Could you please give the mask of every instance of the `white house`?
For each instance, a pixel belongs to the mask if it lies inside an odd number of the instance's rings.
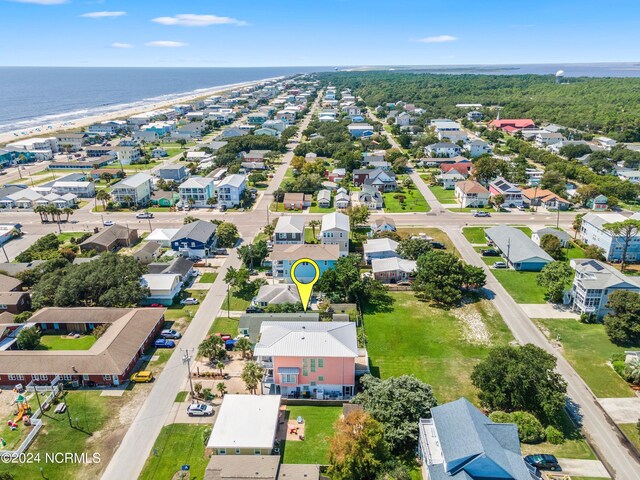
[[[344,209],[349,206],[350,200],[349,194],[346,189],[340,187],[336,192],[334,199],[335,207],[339,209]]]
[[[460,155],[461,151],[460,147],[454,143],[446,142],[442,142],[433,144],[424,147],[425,154],[430,157],[454,157]]]
[[[367,240],[364,246],[364,257],[367,263],[371,263],[373,259],[390,258],[399,256],[396,251],[399,245],[399,243],[389,238],[376,238]]]
[[[221,180],[216,187],[218,198],[217,204],[220,206],[224,206],[227,208],[231,208],[239,205],[244,191],[246,190],[246,178],[244,175],[232,174]]]
[[[484,154],[491,154],[492,150],[490,144],[484,141],[480,140],[472,140],[464,145],[465,150],[469,152],[469,155],[473,158],[479,157]]]
[[[55,181],[52,185],[52,192],[59,195],[70,193],[82,198],[92,198],[95,194],[95,186],[93,182],[85,181]]]
[[[349,218],[347,215],[337,212],[333,212],[323,216],[321,228],[321,243],[327,245],[339,245],[340,256],[346,256],[349,252],[349,243],[350,227]]]
[[[277,305],[284,304],[295,304],[301,302],[300,296],[297,287],[291,284],[275,284],[273,285],[265,285],[261,286],[257,294],[252,301],[253,305],[263,308],[271,304]]]
[[[579,239],[589,245],[594,245],[601,248],[607,261],[621,261],[623,252],[624,240],[622,236],[615,236],[606,230],[605,225],[609,223],[614,223],[626,221],[627,217],[617,213],[587,213],[582,219],[579,235]],[[626,254],[626,260],[630,262],[637,262],[640,258],[640,236],[635,236],[629,243]],[[640,219],[640,214],[636,213],[630,218],[635,219]]]
[[[116,151],[117,159],[121,164],[126,165],[134,163],[141,158],[140,151],[139,147],[124,146],[116,147]]]
[[[387,258],[374,258],[371,262],[373,275],[375,279],[385,283],[393,283],[410,280],[416,270],[417,262],[412,260],[408,260],[397,257],[389,257]]]
[[[188,205],[192,207],[207,207],[211,205],[207,202],[213,197],[215,191],[213,178],[195,176],[186,180],[180,184],[178,189],[182,205],[184,206]]]
[[[536,145],[540,148],[544,148],[545,146],[555,144],[564,141],[565,139],[562,134],[555,132],[550,132],[542,131],[535,136],[535,141]]]
[[[145,173],[139,173],[128,177],[115,184],[111,192],[111,196],[115,202],[126,204],[145,205],[150,201],[153,188],[153,180],[151,176]]]
[[[450,172],[444,173],[436,176],[436,180],[442,183],[443,189],[447,190],[451,190],[455,189],[456,184],[464,180],[465,180],[465,176],[456,171],[452,169]]]
[[[456,182],[455,189],[455,198],[462,208],[472,207],[479,208],[485,207],[489,204],[490,194],[489,190],[488,190],[478,182],[470,180]]]
[[[149,304],[156,303],[168,306],[172,305],[174,298],[179,294],[182,284],[179,274],[146,274],[142,276],[141,281],[142,285],[150,289],[150,295],[145,299],[145,303]]]

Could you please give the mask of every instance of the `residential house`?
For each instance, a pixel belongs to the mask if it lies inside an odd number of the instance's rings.
[[[381,209],[384,203],[384,199],[382,193],[377,188],[368,185],[364,185],[361,191],[352,192],[351,201],[352,205],[356,206],[361,205],[366,205],[370,210]]]
[[[333,212],[323,216],[322,221],[320,238],[323,245],[338,245],[339,247],[340,256],[346,256],[349,252],[349,247],[350,227],[349,218],[347,215],[337,212]]]
[[[458,171],[453,170],[448,173],[444,173],[436,176],[436,180],[442,184],[443,189],[447,190],[451,190],[455,189],[456,184],[460,182],[465,180],[466,176],[459,173]]]
[[[265,285],[261,286],[257,294],[252,300],[252,305],[264,308],[270,305],[293,304],[300,303],[301,301],[297,286],[290,284],[275,284],[273,285]]]
[[[292,215],[283,215],[278,218],[273,236],[273,240],[275,244],[303,244],[304,240],[305,220],[304,216]]]
[[[151,347],[157,335],[163,327],[165,309],[157,308],[117,308],[89,307],[67,308],[49,307],[36,312],[29,320],[28,324],[15,324],[11,335],[3,339],[3,350],[0,350],[0,384],[13,387],[18,383],[26,385],[33,381],[47,383],[51,382],[57,378],[77,386],[92,382],[98,385],[120,385],[127,382],[144,351]],[[90,333],[99,325],[109,325],[108,329],[89,349],[72,351],[58,350],[16,350],[16,336],[22,328],[36,328],[47,334],[66,335],[72,332]]]
[[[248,337],[252,344],[256,344],[260,338],[260,333],[263,322],[268,321],[281,322],[279,321],[290,322],[316,322],[320,321],[320,315],[316,312],[308,311],[304,312],[292,313],[243,313],[240,317],[238,325],[238,335]],[[297,293],[297,288],[291,285],[275,284],[270,287],[290,287],[290,291]],[[348,321],[348,314],[347,317],[344,321]],[[277,291],[274,288],[271,292]],[[298,295],[298,302],[300,300]]]
[[[215,188],[215,183],[213,178],[194,176],[182,182],[178,188],[181,204],[184,206],[203,208],[212,206],[208,201],[214,196]]]
[[[156,205],[160,207],[172,207],[176,205],[180,201],[180,197],[178,193],[174,191],[166,191],[158,190],[153,192],[151,199],[152,205]]]
[[[151,176],[145,173],[138,173],[134,175],[126,178],[114,185],[111,192],[111,196],[114,201],[122,204],[142,206],[147,205],[150,201],[153,188],[153,180]]]
[[[613,266],[593,259],[572,259],[569,264],[576,272],[571,289],[565,296],[565,303],[571,305],[572,310],[578,313],[592,315],[599,320],[611,310],[607,308],[609,296],[616,291],[625,290],[640,293],[640,281],[635,277],[626,276]]]
[[[138,231],[125,225],[114,224],[105,228],[87,239],[79,245],[82,252],[87,252],[91,251],[100,252],[105,252],[114,251],[119,248],[132,246],[138,239]]]
[[[623,235],[617,236],[608,231],[605,227],[606,224],[627,221],[627,217],[618,213],[587,213],[582,219],[581,225],[578,236],[580,240],[589,245],[594,245],[601,248],[607,261],[614,262],[620,262],[622,258],[625,240]],[[640,236],[636,236],[630,239],[626,254],[626,262],[634,262],[640,260]],[[640,215],[637,213],[630,218],[638,219]]]
[[[341,187],[337,189],[334,199],[334,204],[337,209],[345,209],[349,206],[350,200],[349,194],[347,190]]]
[[[281,395],[260,395],[226,394],[223,398],[220,408],[216,415],[212,431],[205,448],[205,455],[246,455],[250,456],[265,455],[274,455],[274,450],[279,422],[281,418],[280,403]],[[250,477],[255,478],[253,471]]]
[[[265,157],[271,150],[251,150],[248,152],[242,152],[242,157],[245,162],[259,162],[264,164]]]
[[[282,395],[289,398],[346,399],[350,398],[355,394],[356,360],[359,356],[355,322],[262,322],[259,342],[255,345],[254,356],[267,372],[263,382],[263,393]]]
[[[284,131],[288,126],[286,123],[279,120],[268,120],[262,124],[263,128],[273,129],[274,130],[280,133]],[[257,131],[254,131],[254,135],[255,133]]]
[[[140,149],[138,147],[130,146],[119,146],[115,148],[117,159],[122,165],[127,165],[136,163],[141,157]]]
[[[407,126],[411,125],[412,121],[412,117],[409,113],[405,112],[402,112],[396,116],[394,124],[402,127],[403,126]]]
[[[571,206],[571,202],[546,189],[536,188],[530,188],[522,191],[523,200],[531,206],[543,206],[548,209],[561,210],[568,210]]]
[[[469,121],[476,122],[481,121],[484,115],[480,112],[475,110],[473,111],[468,112],[466,116]]]
[[[141,280],[141,284],[150,290],[150,294],[141,302],[147,305],[154,304],[158,304],[170,306],[174,303],[174,299],[179,295],[182,285],[179,274],[143,274]]]
[[[177,256],[167,263],[150,263],[147,267],[148,273],[153,274],[178,275],[180,282],[186,282],[191,278],[194,273],[194,266],[195,262],[182,256]]]
[[[381,192],[390,192],[396,190],[397,186],[395,175],[393,172],[386,172],[380,169],[357,169],[352,172],[354,185],[357,187],[364,186],[373,186]]]
[[[152,231],[144,240],[156,242],[163,247],[167,248],[171,248],[171,240],[180,229],[174,228],[167,229],[161,228],[157,228]]]
[[[462,208],[481,208],[485,207],[489,204],[490,192],[486,188],[476,181],[468,180],[460,181],[455,184],[455,194],[456,200]]]
[[[598,212],[606,211],[608,208],[608,198],[603,195],[599,195],[594,198],[590,199],[586,202],[586,206],[592,210]]]
[[[346,174],[346,169],[344,168],[334,168],[328,175],[328,180],[332,182],[336,182],[336,183],[340,182],[345,178]]]
[[[58,180],[51,183],[51,193],[58,195],[72,194],[77,197],[84,198],[92,198],[95,194],[95,186],[93,182],[87,181],[66,181]]]
[[[171,246],[172,250],[179,252],[186,257],[201,258],[205,258],[209,257],[215,247],[217,239],[216,236],[217,225],[207,221],[201,220],[197,220],[181,227],[171,239]]]
[[[614,146],[618,145],[616,141],[607,137],[597,137],[593,140],[598,146],[606,150],[611,150]]]
[[[534,121],[530,119],[502,119],[498,120],[492,120],[488,125],[490,129],[499,129],[504,131],[508,133],[514,133],[515,131],[519,131],[523,129],[528,129],[535,128],[536,126]]]
[[[350,105],[342,107],[342,111],[347,114],[346,115],[351,117],[361,115],[361,109],[358,107],[354,105]]]
[[[237,127],[229,127],[222,131],[216,138],[216,140],[223,140],[236,137],[243,136],[249,134],[249,131],[241,129]]]
[[[139,263],[146,265],[153,262],[160,256],[162,249],[161,245],[157,242],[153,241],[148,241],[140,248],[131,254]]]
[[[502,205],[504,207],[514,208],[519,206],[523,206],[524,202],[522,192],[518,187],[501,177],[500,177],[490,183],[489,190],[492,197],[499,195],[502,195],[504,199]]]
[[[347,126],[350,135],[354,138],[365,138],[373,136],[374,132],[373,128],[370,124],[366,123],[352,123]]]
[[[403,259],[399,257],[390,257],[386,258],[375,258],[371,260],[373,278],[383,283],[394,283],[404,281],[408,281],[412,279],[415,273],[417,262],[412,260]]]
[[[319,268],[321,276],[327,270],[333,268],[337,260],[340,256],[340,246],[333,244],[307,244],[281,245],[275,244],[270,255],[272,262],[272,267],[273,277],[283,279],[288,283],[293,283],[291,276],[291,268],[298,259],[307,258],[315,261]],[[311,265],[307,264],[303,264],[296,267],[295,275],[298,280],[305,283],[312,281],[315,276],[315,268]]]
[[[169,181],[175,181],[179,182],[188,176],[188,172],[184,165],[178,164],[167,164],[159,167],[157,171],[157,175],[164,180]]]
[[[232,208],[240,205],[243,194],[246,189],[246,179],[245,175],[233,174],[223,178],[216,186],[217,196],[217,202],[218,206],[223,206],[227,208]]]
[[[172,138],[198,139],[201,137],[206,127],[204,123],[202,122],[195,121],[179,127],[172,134]]]
[[[425,154],[430,157],[450,157],[448,158],[459,156],[461,152],[461,148],[457,145],[453,143],[447,142],[441,142],[426,146],[424,149]]]
[[[61,133],[56,137],[60,149],[64,151],[70,152],[74,152],[79,150],[85,145],[88,140],[88,135],[85,133]]]
[[[532,474],[536,472],[524,462],[520,446],[517,425],[509,423],[494,423],[477,408],[464,398],[431,408],[431,418],[419,420],[418,454],[422,465],[422,475],[425,480],[441,480],[445,479],[460,480],[500,479],[505,480],[531,480],[538,477]]]
[[[544,131],[539,133],[535,135],[535,143],[537,147],[542,148],[547,147],[545,146],[556,144],[564,141],[565,139],[563,135],[559,133],[555,132],[548,132]]]
[[[539,271],[547,264],[554,261],[548,254],[521,230],[517,228],[504,225],[492,227],[485,230],[485,235],[502,254],[508,265],[516,270],[527,271]]]
[[[305,207],[309,207],[311,204],[311,195],[302,193],[290,192],[285,193],[283,202],[285,210],[303,210]]]
[[[131,133],[134,140],[139,142],[142,144],[148,143],[146,144],[154,143],[159,141],[160,137],[157,131],[153,130],[138,130]]]
[[[269,119],[269,115],[267,113],[263,112],[253,112],[255,113],[251,113],[246,116],[248,124],[253,125],[261,126],[263,124]]]
[[[533,232],[531,237],[532,241],[538,245],[540,245],[540,240],[546,235],[552,235],[560,241],[562,248],[569,248],[571,245],[571,236],[567,233],[565,231],[549,227],[546,227]]]
[[[489,143],[482,140],[473,140],[464,144],[464,149],[469,152],[469,154],[472,158],[476,158],[482,155],[487,154],[492,154],[492,149]]]
[[[5,291],[4,288],[0,293],[0,314],[7,312],[13,314],[18,314],[31,309],[31,299],[29,293],[22,291]]]
[[[381,217],[376,217],[373,222],[370,230],[374,233],[391,232],[396,232],[396,224],[392,217],[383,216]]]
[[[126,128],[126,121],[121,121],[116,120],[114,121],[109,121],[93,124],[88,127],[87,130],[88,133],[113,136],[112,135],[119,133],[122,129]]]
[[[395,257],[399,257],[397,250],[399,243],[389,238],[377,238],[373,239],[368,239],[363,246],[364,250],[364,260],[370,265],[373,259],[378,259]]]
[[[263,127],[258,129],[254,130],[253,134],[257,136],[261,135],[273,137],[279,137],[281,133],[277,130],[270,128]]]
[[[526,168],[525,173],[528,179],[527,181],[527,185],[534,187],[540,184],[542,178],[544,174],[544,171],[530,168]]]

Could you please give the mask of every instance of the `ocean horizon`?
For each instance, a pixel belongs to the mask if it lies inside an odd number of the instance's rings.
[[[388,70],[420,73],[510,75],[531,74],[550,75],[562,69],[566,77],[640,77],[640,62],[622,63],[567,63],[495,65],[403,65],[290,67],[249,67],[245,68],[209,67],[0,67],[0,132],[7,132],[80,119],[89,116],[110,114],[129,108],[143,107],[157,102],[166,101],[214,88],[246,82],[296,74],[338,70]]]

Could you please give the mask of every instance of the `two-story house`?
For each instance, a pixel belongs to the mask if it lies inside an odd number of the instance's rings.
[[[338,245],[340,254],[340,256],[346,256],[349,252],[349,245],[350,227],[349,218],[347,215],[337,212],[333,212],[323,216],[320,236],[322,245]]]
[[[448,142],[441,142],[433,144],[424,147],[424,151],[427,156],[432,157],[454,157],[460,155],[461,149],[458,145]]]
[[[625,241],[624,236],[617,236],[608,231],[605,225],[611,223],[623,222],[628,218],[618,213],[588,213],[583,217],[579,233],[579,239],[589,245],[594,245],[601,248],[607,261],[621,261],[623,253]],[[637,262],[640,258],[640,235],[631,239],[627,248],[626,257],[626,262]],[[636,213],[630,218],[635,219],[640,219],[640,214]]]
[[[472,207],[470,208],[481,208],[486,206],[489,204],[490,194],[489,190],[488,190],[478,182],[470,180],[458,181],[455,186],[455,198],[462,208]]]
[[[303,244],[304,240],[305,220],[303,216],[297,215],[288,215],[279,217],[274,231],[273,238],[274,244]]]
[[[198,207],[206,207],[210,206],[209,199],[213,197],[215,190],[213,178],[206,177],[194,176],[184,181],[178,188],[181,201],[183,206]]]
[[[357,169],[352,172],[354,185],[358,187],[361,186],[373,186],[381,192],[390,192],[396,190],[397,186],[395,175],[393,172],[387,172],[381,169],[375,168],[377,169]]]
[[[640,282],[637,278],[624,275],[617,269],[605,263],[592,259],[572,259],[570,265],[576,272],[571,289],[565,296],[565,303],[571,305],[572,310],[581,314],[589,314],[599,319],[609,312],[607,305],[609,296],[617,290],[627,290],[640,293]]]
[[[359,356],[355,322],[267,322],[261,323],[260,338],[254,349],[254,355],[259,363],[267,370],[263,383],[263,393],[279,394],[289,398],[350,399],[355,393],[356,360]]]
[[[518,187],[501,177],[490,183],[489,190],[492,197],[499,195],[503,195],[503,202],[500,206],[512,208],[523,206],[524,200],[522,192]]]
[[[243,192],[246,190],[246,178],[244,175],[236,174],[232,174],[222,179],[216,186],[217,196],[217,202],[218,206],[223,206],[227,208],[232,208],[240,204]]]
[[[198,220],[182,226],[171,239],[171,246],[172,250],[180,252],[183,256],[202,258],[207,258],[215,247],[217,239],[216,236],[217,225],[207,221]]]
[[[317,265],[321,275],[326,271],[334,267],[335,263],[340,256],[340,250],[338,245],[306,244],[275,244],[270,256],[272,263],[272,274],[274,278],[283,279],[287,283],[293,283],[291,268],[296,261],[302,258],[307,258],[314,261]],[[296,278],[303,283],[309,283],[315,278],[315,268],[309,264],[301,264],[296,267],[295,274]]]
[[[144,206],[150,202],[153,189],[153,181],[151,176],[145,173],[139,173],[123,179],[114,186],[111,192],[111,197],[115,202],[127,205],[133,205]]]

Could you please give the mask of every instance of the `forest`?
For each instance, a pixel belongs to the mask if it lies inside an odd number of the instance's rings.
[[[474,75],[466,74],[454,75],[372,71],[368,72],[330,72],[317,74],[320,80],[341,89],[348,88],[358,92],[368,107],[372,107],[401,100],[425,109],[427,118],[459,118],[468,111],[455,107],[459,103],[480,103],[486,118],[495,118],[496,111],[492,106],[501,106],[501,118],[531,118],[537,122],[553,122],[567,127],[606,135],[619,141],[629,142],[640,141],[640,78],[565,78],[561,84],[556,83],[554,75]]]

